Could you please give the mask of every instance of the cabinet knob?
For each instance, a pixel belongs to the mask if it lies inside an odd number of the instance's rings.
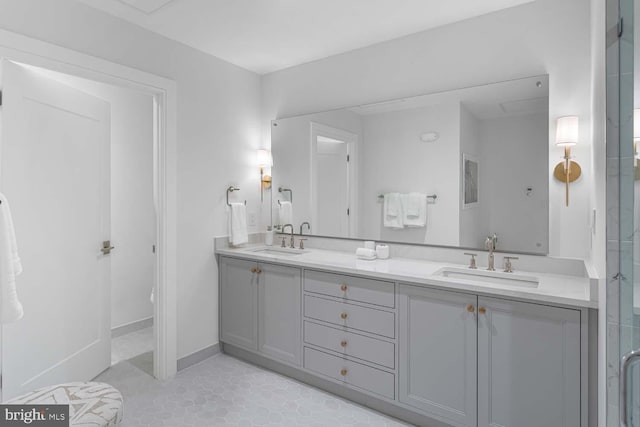
[[[472,305],[468,305],[467,307],[467,311],[471,313],[473,313],[475,311],[475,307]]]
[[[486,314],[486,308],[484,307],[479,307],[478,310],[479,314]]]
[[[251,268],[251,272],[253,273],[257,273],[257,268]]]
[[[257,271],[257,274],[261,274],[262,272],[262,270],[261,269],[257,269],[256,273]]]
[[[347,375],[347,371],[346,369],[342,369],[340,372],[340,373],[342,376],[346,376]]]
[[[347,341],[341,341],[340,345],[342,346],[340,347],[346,347],[347,345]]]
[[[342,319],[347,319],[348,316],[347,313],[342,313],[341,316]]]
[[[342,284],[341,286],[341,290],[344,292],[348,291],[347,290],[347,286],[346,284]]]

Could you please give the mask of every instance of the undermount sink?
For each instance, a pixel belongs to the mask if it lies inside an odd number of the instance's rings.
[[[450,267],[444,267],[435,272],[434,275],[450,278],[454,278],[478,282],[489,283],[497,285],[503,285],[520,287],[535,288],[539,287],[539,279],[534,276],[530,276],[511,273],[474,269]]]
[[[250,250],[253,252],[272,255],[285,256],[293,256],[300,255],[306,252],[305,250],[301,249],[290,248],[274,247],[261,247],[261,248]]]

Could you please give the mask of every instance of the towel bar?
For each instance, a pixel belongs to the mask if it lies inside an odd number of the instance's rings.
[[[285,192],[289,192],[289,200],[292,204],[292,190],[287,188],[279,187],[278,192],[281,193]],[[280,202],[278,199],[278,203],[280,204]]]
[[[235,191],[239,191],[240,189],[233,186],[230,186],[226,191],[226,202],[228,206],[232,206],[231,205],[229,202],[229,193]],[[246,199],[244,202],[245,206],[247,204]]]
[[[438,196],[435,194],[431,195],[427,195],[426,198],[429,199],[433,199],[434,203],[435,202]],[[384,199],[384,194],[380,194],[382,195],[378,195],[378,199]]]

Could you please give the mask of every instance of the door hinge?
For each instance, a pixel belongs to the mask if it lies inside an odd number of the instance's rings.
[[[2,106],[2,97],[3,93],[4,92],[0,91],[0,106]]]
[[[350,214],[350,210],[348,207],[347,212],[348,217]]]
[[[347,155],[347,162],[351,161],[350,160],[350,155]]]
[[[152,253],[155,254],[156,252],[156,245],[154,245],[156,244],[152,245]]]
[[[624,28],[623,21],[623,17],[620,17],[618,21],[617,26],[618,38],[621,38],[623,34]]]

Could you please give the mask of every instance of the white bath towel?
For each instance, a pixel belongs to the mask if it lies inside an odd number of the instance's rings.
[[[293,224],[292,202],[288,201],[280,201],[279,208],[279,221],[281,225],[289,224]]]
[[[23,315],[23,307],[18,298],[16,288],[16,278],[22,271],[22,266],[18,254],[14,228],[8,201],[4,195],[0,193],[0,296],[1,300],[0,311],[0,322],[4,324],[19,320]]]
[[[405,214],[403,220],[404,225],[407,227],[425,227],[427,219],[427,198],[425,193],[410,193],[408,194],[403,194],[402,199],[404,208],[403,210]]]
[[[248,242],[248,235],[246,221],[246,208],[244,203],[231,203],[229,211],[229,242],[233,245],[239,245]]]
[[[404,228],[402,206],[401,195],[398,193],[387,193],[384,195],[383,218],[383,223],[384,227],[396,229]]]

